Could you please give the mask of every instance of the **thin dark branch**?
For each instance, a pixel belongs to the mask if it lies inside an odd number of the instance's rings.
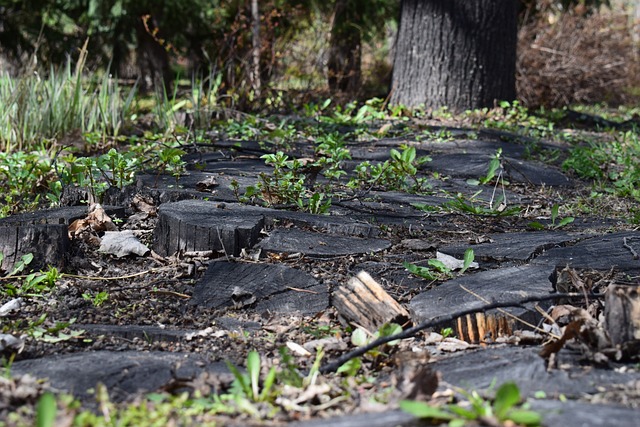
[[[463,310],[425,321],[416,326],[405,330],[397,334],[380,338],[364,346],[360,347],[355,350],[343,355],[334,361],[325,365],[320,368],[320,373],[334,372],[343,364],[352,359],[363,355],[374,348],[392,341],[414,337],[417,333],[429,328],[441,326],[463,316],[499,308],[520,306],[530,302],[537,302],[570,298],[575,298],[584,299],[585,297],[594,298],[605,298],[603,293],[582,294],[578,293],[556,293],[552,294],[539,296],[533,296],[497,302]]]

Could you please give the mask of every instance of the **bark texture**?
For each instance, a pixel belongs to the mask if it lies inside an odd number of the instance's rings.
[[[453,111],[493,106],[496,100],[515,100],[515,77],[517,30],[516,0],[403,0],[392,83],[391,103],[415,107],[423,104],[428,108],[447,107]]]

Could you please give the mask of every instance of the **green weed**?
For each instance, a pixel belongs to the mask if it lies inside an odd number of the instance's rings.
[[[446,422],[453,427],[480,423],[490,425],[503,425],[507,422],[528,426],[540,426],[543,417],[539,413],[529,410],[526,405],[521,405],[520,391],[515,383],[508,382],[501,385],[496,392],[493,400],[485,399],[476,391],[468,392],[460,389],[456,390],[463,395],[466,401],[456,404],[449,404],[436,407],[425,402],[405,401],[400,402],[401,409],[417,417],[439,423]]]
[[[563,164],[563,169],[572,171],[582,178],[594,180],[595,186],[608,193],[618,196],[631,198],[635,200],[640,200],[640,188],[637,184],[640,180],[640,164],[637,159],[640,155],[640,140],[636,131],[619,132],[613,142],[606,143],[602,142],[591,142],[585,146],[574,147],[569,156]]]
[[[19,297],[40,297],[52,290],[56,282],[60,277],[60,272],[54,267],[50,267],[46,272],[33,272],[23,276],[19,276],[33,260],[33,254],[26,254],[15,264],[13,270],[7,275],[3,277],[3,284],[0,293],[12,298]],[[0,252],[0,265],[4,257]],[[12,280],[21,280],[18,284]]]
[[[421,193],[431,188],[426,178],[422,177],[418,177],[418,167],[427,162],[431,161],[431,158],[427,156],[417,157],[417,153],[415,147],[411,146],[402,146],[400,151],[393,149],[390,150],[390,158],[383,163],[373,164],[367,161],[361,163],[355,167],[356,177],[350,180],[347,186],[354,189],[359,188],[383,188],[387,190],[402,190],[414,193]]]
[[[55,138],[59,138],[74,131],[89,132],[96,132],[104,137],[117,135],[122,129],[131,115],[133,101],[136,91],[135,86],[126,93],[111,76],[105,74],[97,82],[84,77],[84,68],[87,52],[83,49],[73,68],[70,60],[64,67],[58,69],[52,68],[44,75],[33,68],[17,79],[6,75],[0,75],[0,152],[43,150]]]
[[[82,296],[85,300],[89,301],[94,305],[92,306],[98,307],[100,306],[109,299],[109,293],[105,291],[101,291],[94,294],[96,295],[92,295],[89,293],[83,293]]]

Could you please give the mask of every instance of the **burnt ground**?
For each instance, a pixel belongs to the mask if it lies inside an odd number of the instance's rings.
[[[494,302],[561,292],[602,292],[612,284],[639,285],[640,261],[632,255],[640,250],[640,232],[629,222],[625,201],[589,200],[590,185],[566,174],[557,166],[569,147],[557,142],[534,142],[506,132],[481,132],[470,139],[467,131],[454,131],[452,141],[417,141],[407,138],[370,140],[350,143],[350,169],[363,160],[386,161],[390,149],[409,144],[433,160],[420,166],[418,176],[428,178],[429,188],[420,195],[372,184],[341,198],[334,196],[329,215],[315,215],[280,205],[266,207],[240,203],[230,185],[236,179],[242,195],[247,186],[255,184],[260,174],[273,172],[259,157],[263,152],[261,143],[221,143],[187,155],[188,173],[179,178],[151,173],[138,175],[136,184],[121,191],[109,190],[103,204],[119,231],[128,230],[150,249],[120,257],[98,250],[105,231],[94,217],[66,243],[50,250],[51,240],[41,239],[29,249],[38,252],[32,267],[58,266],[63,275],[49,292],[24,294],[16,308],[1,313],[4,356],[16,353],[9,372],[14,381],[0,383],[0,414],[11,422],[10,413],[33,406],[42,390],[71,393],[88,409],[101,412],[94,393],[98,384],[105,384],[111,401],[123,405],[151,392],[228,393],[233,379],[225,361],[244,368],[248,351],[257,350],[266,366],[291,367],[304,377],[312,367],[318,346],[324,348],[323,366],[352,350],[351,326],[332,305],[333,292],[362,270],[367,272],[411,314],[404,327]],[[436,380],[420,378],[421,366],[438,371],[437,396],[451,396],[457,388],[486,391],[494,383],[515,381],[534,409],[544,414],[544,424],[629,425],[640,403],[640,377],[637,354],[624,354],[611,343],[599,345],[577,336],[543,359],[539,354],[549,336],[532,328],[538,326],[557,335],[562,331],[541,325],[554,304],[586,309],[592,334],[614,325],[602,325],[604,302],[592,297],[587,305],[580,299],[534,303],[460,318],[448,323],[457,339],[441,337],[442,327],[427,329],[376,356],[366,355],[360,372],[354,377],[328,372],[321,375],[306,397],[301,389],[282,393],[271,407],[256,405],[256,413],[214,414],[218,424],[375,425],[413,425],[417,420],[397,410],[398,401],[408,395],[421,398]],[[0,220],[3,234],[39,236],[86,217],[86,207],[65,207]],[[478,268],[427,279],[408,273],[403,261],[425,267],[440,252],[462,259],[467,248],[473,249]],[[468,181],[486,176],[488,163],[501,147],[503,179],[482,185]],[[446,204],[460,195],[485,211],[475,213]],[[574,222],[554,228],[566,214],[565,206],[593,206],[575,214]],[[496,193],[506,196],[505,206],[495,211],[487,207]],[[551,318],[561,327],[575,320],[576,313]],[[289,152],[301,158],[313,153],[302,143]],[[3,270],[10,271],[20,252],[5,258]],[[85,198],[78,189],[69,192],[68,203]],[[560,205],[560,216],[552,223],[551,206]],[[280,349],[289,347],[292,360],[288,364]],[[0,298],[0,306],[15,300],[5,293]],[[560,155],[555,161],[543,161],[550,152]],[[561,284],[562,271],[574,279]],[[31,384],[25,374],[44,380]],[[532,229],[535,220],[543,229]]]

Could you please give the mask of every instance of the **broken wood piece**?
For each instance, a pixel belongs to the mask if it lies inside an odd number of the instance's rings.
[[[613,345],[620,346],[622,352],[624,357],[638,357],[640,346],[640,298],[639,287],[631,285],[615,285],[611,284],[606,292],[605,305],[605,326]]]
[[[333,293],[333,304],[341,315],[346,319],[363,327],[372,333],[376,331],[384,324],[389,322],[404,323],[410,318],[408,311],[396,301],[365,271],[361,271],[349,280],[346,285],[341,286]]]

